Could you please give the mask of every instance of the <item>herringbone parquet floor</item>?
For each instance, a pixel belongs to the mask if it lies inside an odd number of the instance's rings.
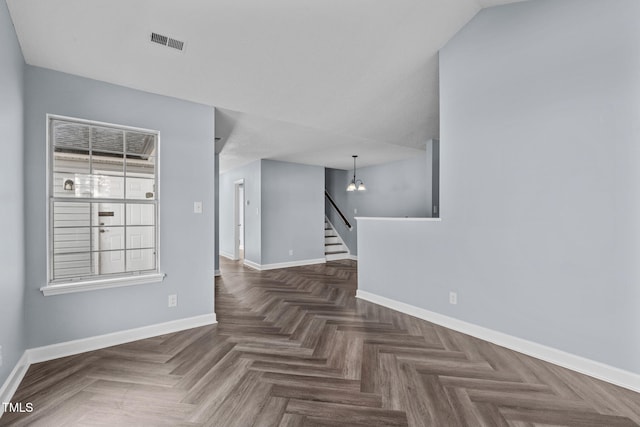
[[[640,424],[640,395],[497,346],[355,298],[356,264],[351,261],[332,262],[325,265],[257,272],[227,261],[223,265],[223,277],[217,281],[216,308],[219,324],[153,338],[31,366],[13,401],[34,403],[35,411],[29,415],[5,413],[0,425],[67,426],[455,426],[631,426]]]

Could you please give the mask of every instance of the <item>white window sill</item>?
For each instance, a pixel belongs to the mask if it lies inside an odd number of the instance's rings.
[[[103,289],[161,282],[165,278],[165,273],[153,273],[149,274],[112,278],[106,278],[59,284],[50,284],[39,289],[46,296],[65,294]]]

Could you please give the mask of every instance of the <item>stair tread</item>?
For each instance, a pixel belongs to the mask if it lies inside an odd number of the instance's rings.
[[[330,255],[337,254],[348,253],[348,251],[344,250],[340,251],[325,251],[325,255]]]
[[[335,242],[333,243],[325,243],[325,246],[342,245],[343,244],[339,242]]]

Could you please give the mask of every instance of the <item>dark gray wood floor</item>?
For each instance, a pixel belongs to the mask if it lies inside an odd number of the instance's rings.
[[[216,308],[219,324],[148,339],[31,366],[13,401],[34,404],[35,411],[30,414],[5,414],[0,420],[1,426],[384,426],[528,426],[541,425],[602,426],[640,426],[640,395],[368,302],[355,299],[357,263],[347,260],[314,266],[257,272],[227,261],[222,264],[223,275],[216,283]]]

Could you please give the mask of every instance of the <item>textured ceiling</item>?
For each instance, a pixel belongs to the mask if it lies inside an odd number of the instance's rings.
[[[219,159],[223,170],[261,157],[349,169],[350,154],[359,154],[363,166],[412,156],[424,148],[424,142],[439,135],[437,50],[482,8],[512,1],[476,0],[328,0],[317,1],[281,0],[260,1],[256,0],[114,0],[101,2],[81,0],[7,0],[25,58],[29,64],[219,107],[217,131],[224,145]],[[153,44],[148,40],[152,31],[187,42],[183,52]]]

